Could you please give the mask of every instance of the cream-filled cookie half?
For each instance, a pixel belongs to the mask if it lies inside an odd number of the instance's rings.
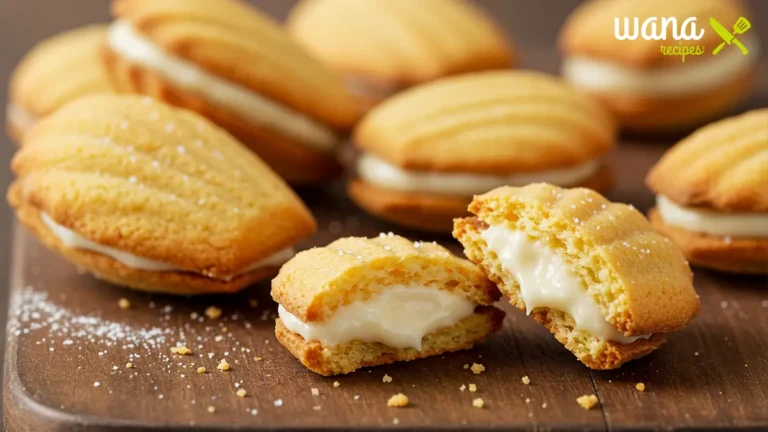
[[[588,367],[596,369],[613,369],[630,360],[641,357],[659,347],[665,340],[665,334],[681,328],[698,313],[699,300],[692,286],[692,274],[683,256],[673,243],[657,233],[637,210],[625,205],[612,203],[593,191],[586,189],[565,189],[546,184],[533,184],[522,188],[504,187],[476,197],[469,208],[476,216],[457,220],[453,234],[462,244],[468,257],[509,297],[512,304],[532,316],[550,330],[560,342]]]
[[[503,313],[490,305],[501,296],[495,286],[471,263],[454,256],[444,248],[433,243],[413,242],[390,233],[374,238],[343,238],[324,247],[302,252],[286,264],[273,281],[272,296],[279,303],[276,335],[279,341],[310,370],[323,375],[346,374],[362,367],[416,359],[458,350],[470,348],[501,327]]]

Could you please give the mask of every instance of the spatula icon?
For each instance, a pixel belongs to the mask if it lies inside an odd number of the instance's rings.
[[[724,26],[714,18],[710,16],[710,25],[714,30],[723,40],[713,51],[713,55],[717,55],[722,50],[727,43],[729,45],[734,44],[739,47],[743,55],[748,55],[748,49]],[[733,32],[739,35],[743,34],[751,28],[751,23],[744,17],[740,17],[733,26]]]

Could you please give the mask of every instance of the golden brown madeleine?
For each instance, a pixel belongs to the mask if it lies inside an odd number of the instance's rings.
[[[532,182],[545,181],[566,186],[586,186],[605,190],[611,183],[610,172],[602,157],[614,147],[615,129],[611,117],[597,101],[576,91],[558,79],[540,73],[519,71],[493,71],[452,77],[415,87],[388,100],[370,112],[355,130],[355,140],[362,153],[357,165],[357,178],[349,185],[349,194],[356,203],[371,213],[399,224],[422,229],[449,232],[452,227],[452,219],[464,215],[473,195],[483,193],[503,185],[524,185]]]
[[[109,95],[99,95],[82,98],[67,105],[42,121],[26,135],[22,148],[13,159],[12,167],[18,178],[8,190],[8,199],[21,222],[50,248],[99,277],[119,285],[143,290],[183,294],[231,292],[275,274],[279,266],[293,255],[291,246],[313,232],[316,225],[310,213],[287,185],[260,160],[226,132],[194,113],[174,108],[145,97]]]
[[[70,101],[88,94],[113,92],[114,90],[101,63],[99,51],[106,40],[107,24],[97,24],[64,32],[39,43],[24,57],[13,73],[9,87],[10,99],[7,109],[7,129],[11,137],[18,143],[25,131],[31,128],[38,119],[43,117]]]
[[[711,54],[723,40],[709,25],[710,17],[714,18],[730,31],[741,16],[750,17],[742,2],[735,0],[646,0],[593,0],[583,4],[567,19],[560,36],[560,48],[564,55],[563,72],[565,78],[576,86],[598,96],[617,116],[624,128],[643,131],[681,129],[699,124],[738,105],[748,97],[759,53],[758,42],[751,31],[735,35],[750,53],[745,56],[736,45],[726,46],[716,55]],[[698,51],[700,55],[679,55],[682,50]],[[643,27],[646,35],[667,35],[662,39],[644,38]],[[676,34],[680,37],[687,35],[689,39],[675,39]]]
[[[295,7],[287,21],[288,30],[302,46],[345,76],[347,87],[360,98],[364,106],[371,107],[392,94],[409,86],[460,73],[513,67],[517,62],[517,55],[511,42],[485,13],[464,0],[427,0],[423,1],[401,0],[304,0]]]
[[[447,249],[433,243],[413,242],[399,236],[383,233],[377,238],[342,238],[326,246],[302,252],[282,267],[279,274],[272,282],[272,297],[279,303],[276,335],[279,341],[310,370],[323,375],[346,374],[362,367],[416,359],[470,348],[501,327],[504,313],[490,305],[500,298],[500,292],[471,262],[453,256]]]
[[[646,182],[657,196],[657,205],[650,215],[654,227],[675,241],[692,263],[705,267],[740,273],[768,273],[768,109],[759,109],[713,123],[698,130],[669,150],[647,175]]]
[[[344,89],[341,79],[322,64],[309,56],[274,22],[244,2],[233,0],[114,0],[112,9],[116,19],[110,30],[105,60],[115,85],[122,91],[142,93],[173,104],[197,111],[228,130],[259,155],[289,182],[308,183],[335,177],[341,171],[334,154],[342,139],[341,134],[352,126],[359,114],[355,99]]]
[[[630,360],[644,356],[660,346],[666,339],[666,333],[681,329],[698,313],[700,303],[692,285],[692,274],[682,254],[673,243],[656,232],[641,213],[630,206],[610,202],[594,191],[582,188],[564,189],[547,184],[533,184],[522,188],[503,187],[474,198],[469,210],[477,216],[457,220],[453,234],[464,246],[466,255],[507,295],[514,306],[531,314],[586,365],[594,369],[613,369]]]

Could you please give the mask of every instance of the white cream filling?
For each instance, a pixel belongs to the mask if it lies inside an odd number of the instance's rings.
[[[195,93],[211,103],[231,111],[246,120],[281,133],[317,151],[332,152],[341,142],[331,129],[301,114],[293,111],[253,91],[212,74],[183,59],[165,52],[149,40],[138,33],[128,21],[117,20],[110,27],[108,41],[110,48],[131,62],[159,73],[177,87]]]
[[[179,271],[189,271],[175,265],[141,257],[109,247],[101,245],[86,239],[65,227],[58,224],[45,213],[40,212],[40,216],[42,221],[55,236],[66,246],[73,249],[79,249],[93,251],[109,257],[130,268],[141,270],[158,272]],[[263,267],[280,266],[290,259],[296,254],[293,248],[286,248],[258,262],[239,272],[218,278],[222,280],[230,280],[238,276]]]
[[[9,123],[22,130],[27,130],[34,126],[38,119],[37,117],[24,108],[16,104],[9,103],[6,107],[6,116]]]
[[[318,341],[327,346],[339,345],[355,340],[366,342],[379,342],[391,347],[401,349],[408,348],[421,349],[424,336],[440,329],[454,325],[474,312],[475,304],[460,294],[425,287],[397,285],[388,287],[366,301],[358,301],[339,307],[326,321],[307,323],[302,321],[279,305],[278,311],[279,316],[287,329],[302,336],[306,341]]]
[[[664,195],[657,195],[656,202],[659,215],[665,224],[676,226],[689,231],[719,236],[744,237],[752,238],[756,237],[761,238],[768,237],[768,213],[732,213],[720,212],[712,210],[691,208],[680,206]]]
[[[571,316],[575,323],[573,328],[587,332],[600,339],[627,344],[640,339],[648,339],[651,335],[628,337],[623,334],[606,320],[594,299],[588,295],[582,282],[557,253],[548,246],[532,240],[523,232],[510,230],[500,226],[491,226],[481,234],[489,249],[497,255],[502,265],[515,279],[520,287],[521,294],[527,309],[527,314],[538,308],[547,308],[564,312]]]
[[[409,192],[417,192],[464,196],[470,196],[487,192],[500,186],[522,186],[532,183],[546,182],[560,186],[573,186],[595,174],[600,169],[600,161],[595,159],[576,166],[567,168],[506,175],[497,175],[466,173],[452,173],[405,170],[390,163],[370,153],[363,153],[358,160],[357,171],[359,177],[368,183],[388,189]]]
[[[562,68],[562,74],[569,81],[578,87],[597,92],[610,92],[614,91],[640,95],[671,96],[690,94],[708,91],[739,76],[753,65],[759,57],[759,44],[756,38],[743,38],[743,42],[750,52],[745,57],[737,47],[726,47],[718,56],[712,56],[708,53],[715,47],[707,47],[706,59],[699,59],[694,62],[648,69],[630,68],[614,62],[582,56],[570,56],[565,59]]]

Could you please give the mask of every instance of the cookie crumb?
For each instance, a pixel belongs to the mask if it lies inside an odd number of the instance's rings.
[[[334,387],[336,388],[340,386],[340,383],[338,381],[334,381],[333,386]]]
[[[217,369],[222,371],[226,371],[230,370],[230,366],[226,359],[221,359],[219,364],[217,365]]]
[[[315,388],[311,388],[311,394],[314,396],[319,396],[319,389]]]
[[[475,384],[470,383],[469,386],[469,391],[472,392],[477,392],[477,385]]]
[[[484,400],[481,398],[477,398],[472,401],[472,403],[473,407],[478,408],[483,408],[484,406]]]
[[[254,299],[250,299],[249,302],[250,306],[253,308],[257,308],[259,304],[258,300]]]
[[[321,410],[321,406],[319,405],[315,405],[314,407],[313,405],[313,410],[315,411],[319,411]]]
[[[216,410],[214,406],[208,406],[207,408],[207,412],[210,413],[215,413]]]
[[[209,319],[216,320],[220,318],[222,314],[222,310],[219,308],[215,306],[210,306],[205,310],[205,314]]]
[[[467,370],[470,367],[469,364],[465,364],[463,367],[463,369]]]
[[[643,392],[644,392],[646,387],[644,383],[640,382],[641,383],[637,383],[635,387],[638,391]]]
[[[580,406],[586,410],[588,410],[592,408],[598,404],[598,398],[593,394],[591,395],[583,395],[577,398],[577,402]]]
[[[183,346],[171,347],[170,351],[174,354],[181,355],[187,355],[191,353],[191,350],[185,346],[181,345]]]
[[[121,309],[129,309],[131,306],[131,304],[129,300],[125,298],[121,298],[120,300],[119,298],[118,304]]]
[[[477,363],[473,363],[471,367],[470,368],[474,374],[478,375],[485,371],[485,369],[484,365]]]
[[[204,367],[200,367],[197,369],[197,373],[201,374],[206,373],[206,368]]]
[[[523,384],[528,385],[529,385],[531,381],[530,380],[528,376],[523,376],[522,379]]]
[[[282,399],[278,399],[274,401],[274,406],[279,407],[283,406],[283,401]]]
[[[461,392],[465,391],[466,387],[466,385],[462,384],[460,388],[459,388]]]
[[[387,407],[404,407],[408,405],[409,401],[408,397],[402,393],[398,393],[389,398],[387,402]]]
[[[385,374],[382,379],[383,384],[384,383],[389,383],[393,381],[392,377],[387,374]]]
[[[259,357],[257,356],[253,358],[253,360],[259,362],[257,361],[262,361],[263,359],[263,357]]]
[[[236,395],[241,398],[243,398],[245,397],[247,393],[245,389],[241,388],[236,391]]]
[[[133,364],[129,362],[127,364],[126,362],[125,368],[131,369],[132,367],[133,369]]]

